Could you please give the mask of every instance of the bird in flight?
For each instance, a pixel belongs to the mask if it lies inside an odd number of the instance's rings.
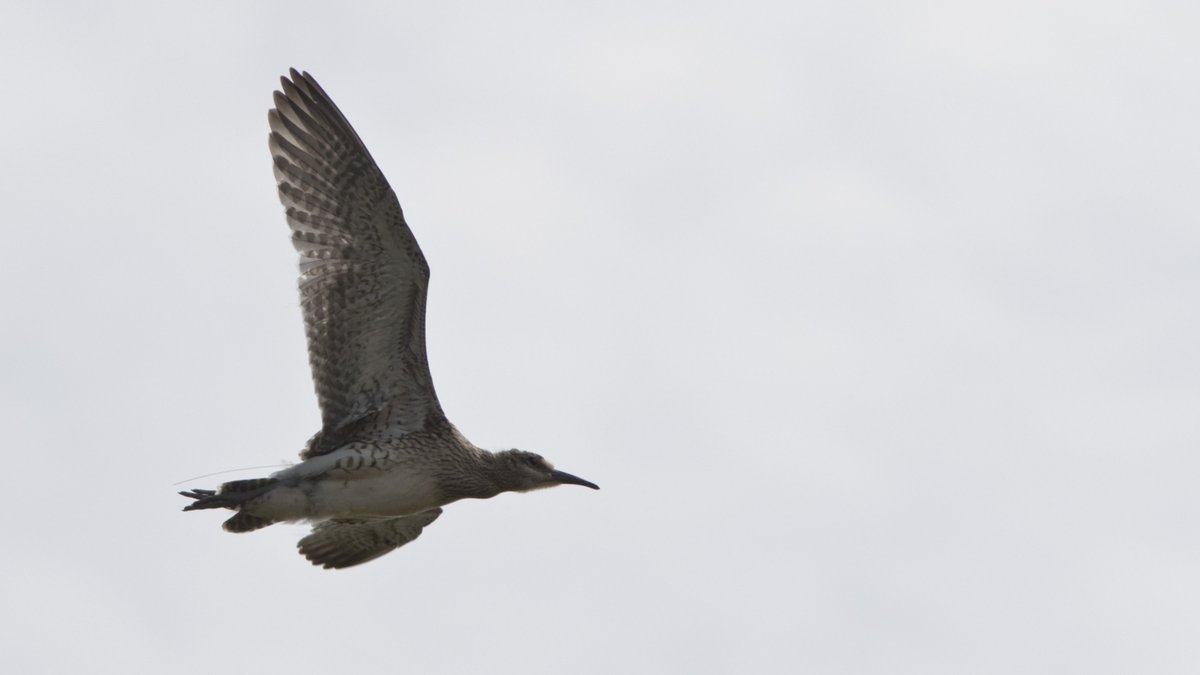
[[[415,539],[442,511],[441,507],[464,498],[489,498],[506,491],[520,492],[566,484],[599,489],[594,483],[558,470],[538,454],[515,449],[492,452],[473,445],[445,417],[434,390],[426,355],[425,316],[429,269],[393,191],[350,123],[312,76],[292,69],[274,95],[275,107],[269,111],[269,142],[279,194],[300,260],[300,293],[311,367],[323,425],[301,451],[302,462],[263,478],[229,481],[215,490],[194,489],[179,493],[194,500],[183,511],[220,508],[236,511],[222,526],[229,532],[250,532],[278,522],[313,522],[312,532],[298,542],[299,552],[315,565],[340,569],[373,560]]]

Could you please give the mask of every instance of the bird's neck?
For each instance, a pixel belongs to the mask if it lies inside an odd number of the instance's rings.
[[[442,490],[450,501],[467,498],[485,499],[493,497],[505,490],[499,464],[494,453],[478,448],[472,448],[476,451],[465,455],[460,463],[441,477]]]

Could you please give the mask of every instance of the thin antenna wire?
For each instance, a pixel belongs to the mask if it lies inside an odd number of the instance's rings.
[[[225,474],[243,471],[267,469],[273,468],[286,467],[287,465],[283,463],[268,465],[225,470],[198,476],[180,481],[172,484],[174,486],[178,486],[182,484],[197,480]]]

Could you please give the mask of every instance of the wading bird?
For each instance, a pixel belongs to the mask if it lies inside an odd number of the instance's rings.
[[[300,292],[313,377],[322,415],[322,427],[301,452],[302,462],[264,478],[226,482],[217,490],[191,489],[180,494],[195,500],[184,511],[223,508],[237,512],[222,525],[229,532],[249,532],[278,522],[305,521],[314,523],[311,533],[299,541],[299,551],[315,565],[340,569],[375,559],[413,540],[443,512],[440,507],[464,498],[489,498],[506,491],[526,491],[566,484],[597,488],[596,484],[556,469],[538,454],[521,450],[487,451],[472,444],[446,419],[436,396],[427,362],[424,325],[429,269],[388,182],[345,117],[311,76],[292,69],[274,96],[275,108],[269,111],[269,142],[279,194],[300,260]]]

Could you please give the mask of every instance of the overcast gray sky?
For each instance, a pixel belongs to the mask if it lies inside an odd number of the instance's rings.
[[[1200,662],[1200,454],[1200,203],[1199,10],[1188,2],[1008,2],[466,3],[91,3],[7,2],[0,12],[0,183],[5,209],[0,257],[0,422],[7,461],[0,508],[0,661],[8,672],[821,673],[1194,673]],[[395,188],[432,268],[427,339],[443,408],[467,436],[484,447],[532,449],[604,489],[565,489],[456,504],[413,545],[360,568],[335,573],[312,568],[293,548],[305,528],[285,525],[238,537],[221,531],[219,513],[182,513],[176,490],[269,473],[270,467],[175,484],[203,473],[289,462],[318,425],[295,290],[295,259],[275,193],[266,141],[270,94],[289,65],[312,72],[352,121]]]

